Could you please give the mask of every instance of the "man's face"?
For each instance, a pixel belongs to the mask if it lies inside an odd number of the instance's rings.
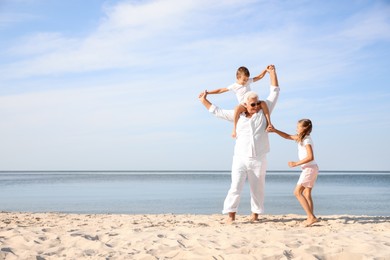
[[[249,114],[253,114],[258,112],[259,110],[260,104],[261,104],[259,100],[257,99],[259,98],[249,98],[246,104],[246,108]]]

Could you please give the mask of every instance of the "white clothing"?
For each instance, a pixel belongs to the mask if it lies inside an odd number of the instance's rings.
[[[312,148],[314,151],[314,145],[312,140],[310,136],[311,135],[307,135],[302,141],[303,142],[298,143],[298,154],[299,160],[301,160],[307,157],[307,154],[306,145],[310,144]],[[314,165],[318,164],[314,161],[316,160],[313,160],[309,162],[301,165],[301,168],[305,166],[312,165]]]
[[[270,150],[268,134],[265,130],[267,123],[264,115],[261,111],[253,115],[248,119],[243,112],[237,123],[237,137],[234,152],[231,177],[232,177],[231,187],[225,199],[223,213],[236,212],[240,201],[240,195],[247,176],[249,182],[251,193],[251,212],[260,214],[264,212],[264,188],[267,162],[266,155]],[[231,121],[234,121],[234,110],[223,110],[213,105],[209,108],[209,112],[213,113],[217,117]],[[269,96],[265,102],[267,103],[270,113],[273,111],[279,95],[279,87],[271,86]]]
[[[245,85],[241,85],[237,83],[234,83],[227,87],[228,90],[233,91],[236,95],[238,101],[241,105],[244,101],[244,95],[251,90],[250,84],[253,83],[253,78],[249,78],[246,84]]]
[[[297,183],[297,185],[300,185],[307,188],[313,188],[318,175],[319,170],[317,165],[315,164],[313,165],[307,165],[303,167],[302,166],[302,171],[300,175],[300,177]]]
[[[251,157],[256,157],[258,158],[264,155],[270,151],[268,134],[265,130],[267,125],[267,122],[262,110],[260,110],[259,113],[255,113],[250,119],[246,117],[245,113],[241,114],[237,123],[236,131],[237,135],[234,151],[234,156]],[[213,105],[210,106],[209,111],[219,118],[225,119],[234,122],[234,110],[223,110]],[[279,87],[271,86],[270,89],[270,93],[265,102],[266,102],[270,112],[272,112],[279,95]]]
[[[247,177],[250,186],[251,202],[251,212],[261,214],[264,212],[264,191],[266,171],[267,163],[266,156],[262,156],[261,158],[253,158],[234,156],[233,160],[231,176],[231,186],[225,199],[223,208],[222,213],[226,214],[230,212],[237,212],[240,201],[240,195],[245,183]]]

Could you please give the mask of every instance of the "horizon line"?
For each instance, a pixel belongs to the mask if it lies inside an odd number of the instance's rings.
[[[0,173],[13,172],[17,172],[15,173],[22,172],[175,172],[173,173],[180,172],[231,172],[231,170],[0,170]],[[372,172],[381,173],[390,173],[390,170],[320,170],[320,172],[344,172],[351,173],[349,172],[362,173],[368,173]],[[267,170],[267,172],[299,172],[302,170]]]

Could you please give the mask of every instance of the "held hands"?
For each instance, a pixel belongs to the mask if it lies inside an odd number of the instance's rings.
[[[271,124],[269,124],[266,129],[266,132],[275,132],[275,129],[273,125]]]
[[[268,73],[274,72],[275,70],[275,66],[273,64],[269,64],[271,65],[268,65],[266,69]]]
[[[205,90],[199,94],[198,98],[201,100],[206,98],[208,93],[207,94],[207,90]]]

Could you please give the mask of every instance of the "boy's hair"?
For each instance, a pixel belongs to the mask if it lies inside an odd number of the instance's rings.
[[[242,66],[238,68],[236,74],[237,79],[240,75],[243,75],[247,77],[250,77],[250,73],[248,69],[246,67]]]
[[[248,91],[250,92],[245,93],[243,101],[245,102],[243,103],[247,103],[249,99],[254,98],[258,98],[258,94],[257,93],[253,91]]]
[[[312,129],[312,123],[310,119],[302,119],[297,122],[302,125],[303,129],[303,131],[302,132],[298,134],[298,137],[297,142],[301,143],[305,137],[309,135],[311,133]]]

